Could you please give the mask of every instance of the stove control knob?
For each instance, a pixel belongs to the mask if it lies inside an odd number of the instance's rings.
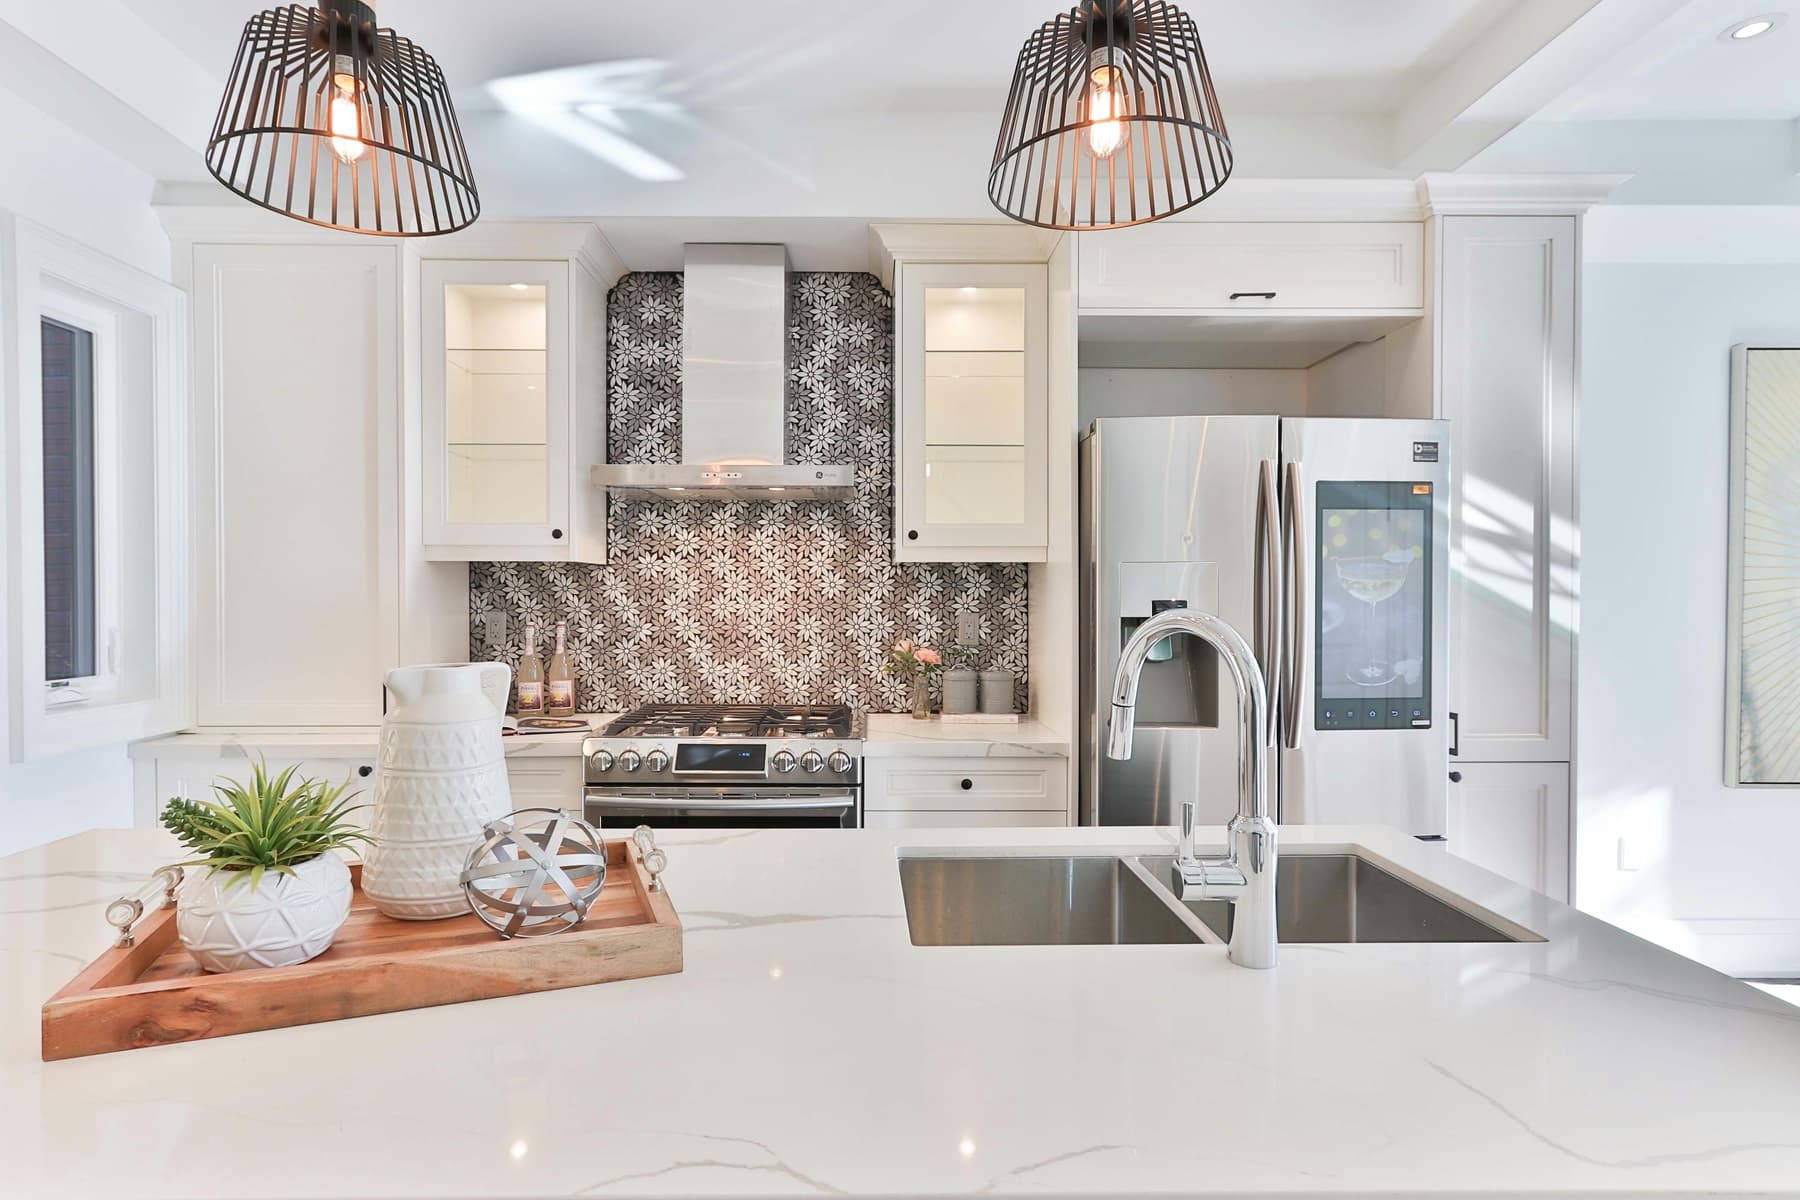
[[[595,770],[602,773],[609,772],[613,768],[615,761],[614,756],[611,752],[604,750],[597,750],[590,757],[590,762]]]
[[[852,765],[852,760],[843,750],[833,751],[826,762],[834,773],[841,774],[847,773]]]
[[[783,774],[791,772],[796,764],[795,756],[787,750],[780,750],[772,757],[772,765],[777,772]]]
[[[649,752],[644,761],[651,772],[663,772],[669,765],[669,756],[663,751],[658,748]]]
[[[625,772],[635,772],[642,764],[642,759],[636,751],[628,750],[619,757],[619,765]]]
[[[824,760],[817,752],[808,750],[801,758],[800,764],[804,771],[810,774],[819,772],[824,767]]]

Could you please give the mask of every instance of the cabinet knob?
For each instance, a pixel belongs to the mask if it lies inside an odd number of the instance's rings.
[[[551,531],[552,538],[558,540],[563,538],[563,532],[559,527]]]
[[[1461,772],[1453,770],[1449,772],[1449,780],[1453,783],[1458,783],[1462,782],[1463,776]]]
[[[918,540],[919,535],[917,530],[909,530],[907,536],[909,540]]]
[[[373,767],[369,765],[363,765],[358,767],[357,773],[361,777],[366,778],[372,775],[373,771]]]
[[[973,790],[973,781],[969,778],[963,778],[960,782],[960,788],[965,791]]]

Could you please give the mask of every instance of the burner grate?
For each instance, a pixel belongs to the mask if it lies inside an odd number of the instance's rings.
[[[845,705],[698,705],[662,704],[643,706],[614,720],[604,731],[604,736],[617,737],[849,738],[853,722],[852,710]]]

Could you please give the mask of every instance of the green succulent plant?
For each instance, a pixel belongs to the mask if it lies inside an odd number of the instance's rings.
[[[226,778],[214,782],[215,801],[172,798],[161,815],[161,823],[196,857],[178,864],[234,873],[227,887],[246,881],[253,889],[267,872],[293,876],[293,867],[327,852],[372,840],[346,819],[356,806],[348,781],[334,786],[312,778],[298,777],[295,765],[271,775],[264,761],[257,761],[247,784]]]

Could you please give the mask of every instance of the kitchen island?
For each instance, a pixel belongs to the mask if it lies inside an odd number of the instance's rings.
[[[45,1064],[39,1061],[38,1005],[108,943],[101,908],[175,850],[159,831],[94,832],[0,860],[0,1110],[7,1196],[210,1197],[1044,1193],[1061,1195],[1418,1193],[1800,1193],[1800,1010],[1410,839],[1382,830],[1283,829],[1285,852],[1359,851],[1543,941],[1285,946],[1275,971],[1242,970],[1212,945],[929,947],[911,945],[896,856],[912,847],[987,853],[1170,853],[1168,830],[1076,829],[668,833],[668,888],[686,926],[686,970],[679,975],[301,1027]]]

